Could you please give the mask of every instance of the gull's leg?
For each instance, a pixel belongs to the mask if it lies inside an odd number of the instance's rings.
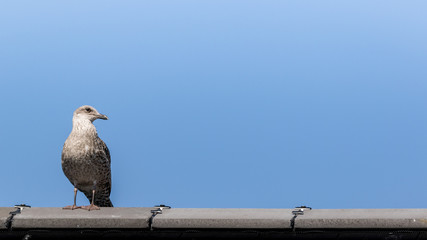
[[[94,199],[96,190],[95,189],[96,183],[95,181],[94,186],[92,192],[92,200],[90,205],[89,206],[85,206],[81,208],[87,210],[89,211],[94,210],[100,210],[100,207],[99,207],[95,205],[94,204]]]
[[[74,191],[74,204],[71,206],[62,207],[64,208],[62,209],[68,210],[72,210],[77,209],[82,207],[80,207],[76,206],[76,199],[77,193],[77,189],[75,186]]]

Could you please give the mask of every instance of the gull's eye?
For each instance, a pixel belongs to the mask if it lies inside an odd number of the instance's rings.
[[[85,108],[86,112],[90,112],[93,111],[89,108]]]

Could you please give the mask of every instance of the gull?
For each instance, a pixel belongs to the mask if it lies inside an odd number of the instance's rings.
[[[101,119],[108,120],[107,116],[99,113],[96,109],[91,106],[85,105],[75,109],[73,116],[73,126],[70,134],[64,144],[62,154],[62,168],[65,175],[74,187],[74,204],[63,208],[71,210],[81,208],[87,210],[98,210],[102,207],[113,207],[110,197],[111,189],[111,163],[110,152],[106,145],[98,136],[97,131],[93,123],[96,119]],[[83,192],[90,202],[90,205],[81,207],[76,206],[76,202],[77,190]]]

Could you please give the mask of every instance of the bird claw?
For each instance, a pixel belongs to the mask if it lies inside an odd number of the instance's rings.
[[[72,210],[82,208],[82,207],[74,205],[69,205],[71,206],[66,206],[61,209],[65,210]]]
[[[100,207],[97,206],[93,204],[90,205],[81,207],[82,209],[90,211],[93,210],[100,210]]]

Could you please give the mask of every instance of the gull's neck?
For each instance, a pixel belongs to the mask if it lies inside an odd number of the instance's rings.
[[[97,136],[97,132],[95,127],[91,121],[89,119],[74,117],[73,119],[73,123],[72,134],[84,135],[88,135]]]

